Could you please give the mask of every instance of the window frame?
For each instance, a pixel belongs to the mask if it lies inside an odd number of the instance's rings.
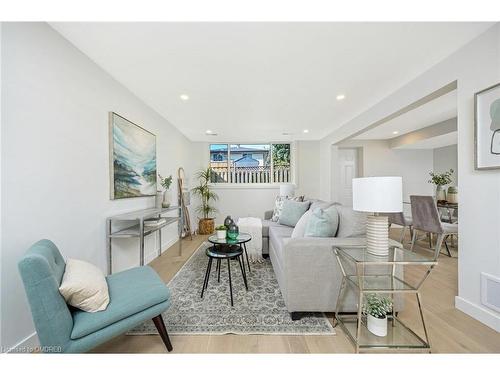
[[[219,187],[228,188],[262,188],[277,187],[286,182],[274,182],[274,162],[272,152],[272,145],[279,144],[290,144],[290,173],[291,175],[289,183],[296,184],[296,169],[295,162],[296,142],[292,141],[281,141],[259,142],[253,142],[250,141],[246,142],[208,142],[208,150],[209,168],[211,163],[210,150],[211,145],[227,145],[227,167],[229,173],[231,158],[230,146],[235,144],[246,145],[250,144],[255,145],[269,145],[270,147],[269,151],[271,154],[270,175],[273,180],[272,182],[257,183],[247,182],[210,182],[210,185],[219,188]]]

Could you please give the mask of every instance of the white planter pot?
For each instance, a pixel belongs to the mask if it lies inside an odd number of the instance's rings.
[[[375,317],[371,315],[367,315],[367,327],[370,332],[377,336],[383,337],[387,336],[387,326],[388,322],[387,317],[386,317],[382,319]]]
[[[227,231],[225,230],[217,230],[216,232],[217,238],[221,240],[226,239],[226,235]]]

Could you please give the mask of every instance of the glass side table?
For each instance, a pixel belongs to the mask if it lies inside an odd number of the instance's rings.
[[[420,288],[436,264],[437,260],[402,248],[391,247],[388,256],[375,256],[368,253],[365,247],[334,247],[333,250],[343,275],[337,303],[335,320],[342,328],[354,345],[356,353],[363,351],[384,351],[393,349],[432,352],[422,310]],[[363,297],[371,293],[390,295],[395,303],[398,294],[401,301],[406,293],[415,295],[419,314],[425,337],[420,336],[399,319],[397,311],[388,315],[388,325],[387,336],[381,337],[372,334],[367,327],[366,317],[362,313]],[[424,266],[425,270],[421,279],[414,285],[405,281],[401,274],[405,266]],[[357,296],[357,314],[340,311],[348,286],[353,288]],[[345,270],[354,270],[349,273]]]

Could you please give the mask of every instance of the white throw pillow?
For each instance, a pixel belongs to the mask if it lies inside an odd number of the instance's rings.
[[[73,259],[68,259],[62,281],[59,290],[68,304],[87,312],[95,312],[105,310],[109,303],[109,295],[107,282],[101,270],[92,264],[84,261]]]
[[[295,238],[304,237],[307,224],[311,215],[312,211],[308,209],[301,217],[295,226],[293,231],[291,235],[291,238]]]

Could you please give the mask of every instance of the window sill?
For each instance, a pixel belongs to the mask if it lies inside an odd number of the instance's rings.
[[[235,184],[227,183],[216,183],[214,184],[210,184],[210,186],[214,189],[262,189],[279,190],[281,184],[279,183],[239,183]]]

